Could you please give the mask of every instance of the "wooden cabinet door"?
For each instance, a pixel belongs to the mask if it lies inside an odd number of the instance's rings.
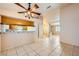
[[[0,17],[0,53],[1,51],[1,15]]]

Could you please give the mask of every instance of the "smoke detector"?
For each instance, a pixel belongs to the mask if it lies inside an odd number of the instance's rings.
[[[48,9],[52,7],[50,4],[49,7],[48,5],[46,9]]]

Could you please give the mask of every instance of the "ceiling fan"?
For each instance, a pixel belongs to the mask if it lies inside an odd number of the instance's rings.
[[[28,17],[30,19],[32,17],[32,18],[39,18],[32,15],[37,15],[37,16],[40,16],[42,14],[38,12],[33,11],[31,7],[31,3],[28,3],[28,8],[27,9],[19,3],[14,3],[22,8],[25,9],[25,11],[22,11],[17,13],[24,13],[25,14],[25,17]],[[40,7],[37,4],[34,4],[34,8],[38,9]],[[26,15],[26,14],[28,14]],[[27,16],[27,15],[29,15]]]

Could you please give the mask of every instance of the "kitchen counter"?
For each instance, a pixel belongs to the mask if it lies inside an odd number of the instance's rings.
[[[34,42],[35,38],[35,32],[31,31],[33,32],[26,31],[28,32],[6,32],[1,34],[2,36],[2,40],[1,38],[2,42],[2,50],[4,50],[12,48],[26,44],[28,44]]]

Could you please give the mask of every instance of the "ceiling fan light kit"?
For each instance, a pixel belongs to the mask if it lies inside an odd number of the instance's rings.
[[[40,18],[38,17],[42,14],[37,12],[33,11],[32,12],[31,3],[28,3],[28,8],[27,9],[19,3],[15,3],[16,5],[26,10],[24,11],[19,12],[17,13],[24,14],[26,18],[27,16],[29,19],[32,18]],[[40,7],[36,4],[35,3],[33,7],[37,9]],[[26,14],[26,13],[27,13],[28,14]]]

